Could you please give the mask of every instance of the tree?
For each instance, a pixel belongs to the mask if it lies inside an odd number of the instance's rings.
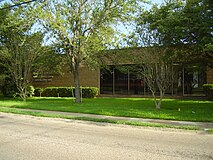
[[[62,53],[66,54],[67,56],[68,63],[73,74],[74,78],[75,94],[77,103],[81,103],[80,94],[79,70],[79,66],[81,63],[94,65],[98,61],[95,61],[94,56],[98,51],[103,50],[111,46],[116,34],[115,29],[111,26],[119,21],[124,21],[131,20],[130,18],[135,11],[138,4],[136,0],[119,0],[115,1],[109,0],[79,0],[73,1],[69,0],[59,1],[60,0],[49,1],[47,0],[42,7],[43,11],[40,15],[41,21],[46,29],[51,32],[55,39],[60,45]]]
[[[128,45],[134,47],[143,47],[136,51],[131,59],[132,63],[138,64],[136,68],[139,68],[138,74],[140,74],[144,76],[147,85],[152,94],[154,101],[155,107],[160,110],[161,104],[163,100],[165,92],[168,90],[173,82],[173,68],[172,64],[175,59],[174,52],[174,46],[171,45],[174,39],[180,38],[176,36],[177,33],[172,32],[172,28],[168,27],[174,23],[169,24],[174,17],[170,18],[170,22],[164,21],[168,10],[168,6],[162,9],[155,6],[149,11],[143,11],[139,17],[140,18],[136,18],[136,27],[133,33],[126,40]],[[168,34],[163,34],[161,30],[165,30],[163,29],[167,30]],[[131,56],[125,56],[129,58]],[[170,38],[171,34],[173,36]]]
[[[0,45],[0,53],[2,64],[6,69],[11,76],[19,92],[19,96],[25,101],[27,97],[27,89],[30,83],[32,74],[32,68],[35,61],[40,55],[45,53],[46,48],[42,46],[42,42],[43,36],[40,32],[34,33],[33,34],[31,30],[34,23],[34,19],[28,16],[30,11],[26,8],[19,7],[9,11],[5,14],[5,18],[1,25],[1,30],[0,34],[1,38]]]
[[[169,1],[165,4],[159,7],[154,5],[151,10],[141,13],[136,21],[137,25],[135,32],[135,36],[137,37],[134,42],[138,45],[144,45],[141,41],[144,35],[148,34],[153,33],[158,36],[157,43],[164,46],[171,46],[174,48],[174,52],[178,61],[187,62],[189,61],[194,62],[201,62],[210,66],[212,66],[213,52],[213,26],[212,28],[213,20],[213,2],[210,0],[188,0],[184,2],[180,1]]]
[[[0,53],[2,57],[3,57],[5,62],[4,65],[8,70],[12,77],[16,85],[19,92],[20,97],[25,101],[27,97],[27,89],[30,83],[32,74],[32,67],[35,60],[38,56],[44,52],[43,48],[41,45],[42,35],[38,34],[28,35],[13,34],[14,37],[9,37],[11,38],[4,46]]]
[[[188,0],[184,2],[179,0],[175,1],[169,0],[166,3],[159,7],[155,5],[148,11],[142,11],[136,20],[136,27],[133,33],[129,38],[127,44],[131,46],[142,47],[147,47],[143,50],[147,51],[141,53],[141,58],[137,58],[137,62],[141,60],[143,69],[141,73],[144,74],[145,78],[155,100],[156,87],[160,94],[160,99],[159,103],[155,101],[156,107],[158,109],[165,91],[170,85],[172,81],[171,77],[173,77],[171,73],[173,61],[185,63],[190,62],[201,63],[205,66],[208,65],[212,68],[213,60],[213,26],[212,28],[213,20],[213,10],[212,12],[213,4],[211,0]]]
[[[170,87],[173,82],[173,78],[172,80],[173,75],[172,66],[172,62],[166,57],[168,50],[167,48],[163,48],[158,46],[157,46],[145,48],[140,52],[140,56],[136,57],[142,62],[139,63],[141,67],[141,69],[140,74],[141,74],[145,77],[146,83],[148,86],[151,92],[154,99],[155,107],[158,109],[162,108],[161,107],[161,103],[163,99],[166,90]],[[158,100],[157,95],[159,95],[159,99]]]

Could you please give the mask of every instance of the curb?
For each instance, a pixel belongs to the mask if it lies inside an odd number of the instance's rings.
[[[183,126],[194,126],[199,128],[205,130],[213,129],[213,123],[207,122],[200,122],[182,121],[167,120],[155,119],[150,119],[140,118],[124,117],[108,116],[102,115],[98,115],[81,113],[65,112],[55,111],[39,110],[31,109],[27,109],[13,108],[20,111],[26,111],[49,114],[61,115],[74,117],[81,118],[89,118],[100,119],[116,121],[137,122],[145,123],[150,123],[162,125],[167,125],[180,127]],[[2,108],[9,109],[6,107],[0,107]]]

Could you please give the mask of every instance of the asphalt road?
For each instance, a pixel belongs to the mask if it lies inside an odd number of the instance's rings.
[[[136,127],[98,123],[58,119],[42,118],[27,116],[0,113],[0,160],[77,160],[75,159],[82,160],[103,160],[107,159],[126,160],[124,159],[137,160],[149,159],[178,160],[190,159],[197,160],[213,160],[213,135],[202,132],[176,130]]]

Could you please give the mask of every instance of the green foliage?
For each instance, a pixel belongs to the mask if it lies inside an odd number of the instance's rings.
[[[1,91],[4,85],[6,76],[5,74],[0,74],[0,91]]]
[[[72,97],[73,96],[74,88],[75,87],[58,87],[57,90],[60,97]]]
[[[213,61],[213,34],[212,36],[213,30],[212,26],[213,22],[213,4],[212,0],[188,0],[184,2],[182,1],[169,1],[161,6],[154,6],[148,11],[142,12],[138,17],[136,21],[137,25],[136,29],[134,33],[137,39],[133,39],[133,43],[143,46],[145,40],[153,43],[157,43],[160,45],[171,46],[176,50],[172,52],[175,53],[177,59],[183,61],[191,61],[202,62],[206,63],[212,67]],[[154,35],[159,38],[156,40],[151,37]]]
[[[48,88],[44,88],[43,92],[42,93],[41,92],[42,96],[47,97],[58,97],[58,87],[46,87]]]
[[[31,12],[32,6],[29,5],[24,7],[21,6],[15,9],[11,8],[5,15],[4,19],[0,25],[0,54],[1,60],[0,62],[7,72],[7,74],[11,76],[12,80],[17,88],[17,94],[25,101],[28,95],[27,86],[28,88],[31,78],[32,70],[35,65],[36,59],[41,55],[45,53],[46,47],[42,46],[42,42],[44,35],[40,32],[33,31],[33,26],[36,22],[34,17],[33,17]],[[30,92],[29,95],[33,95]]]
[[[8,97],[15,97],[18,91],[16,85],[12,80],[11,77],[8,76],[4,78],[4,85],[2,87],[2,92],[3,96]]]
[[[43,48],[45,51],[36,58],[33,64],[33,72],[35,76],[39,76],[41,74],[46,74],[44,73],[53,74],[63,74],[63,72],[62,68],[64,67],[64,63],[66,56],[61,54],[58,54],[58,51],[54,48],[56,47],[48,46],[43,47]]]
[[[96,87],[81,87],[82,91],[82,97],[89,98],[93,98],[97,96],[99,91],[100,90]]]
[[[110,47],[114,46],[114,43],[117,42],[116,37],[117,30],[111,26],[118,24],[118,22],[126,22],[132,20],[132,15],[137,11],[139,4],[143,0],[118,0],[114,1],[108,0],[90,0],[86,1],[78,0],[73,1],[67,0],[46,0],[43,4],[36,9],[40,20],[46,30],[56,41],[58,50],[66,55],[66,59],[74,78],[76,100],[77,104],[81,102],[80,97],[80,86],[78,70],[80,63],[83,63],[93,67],[99,65],[97,58],[97,53]]]
[[[37,97],[41,96],[42,91],[43,93],[43,88],[35,88],[34,92],[34,96],[38,96]]]
[[[209,100],[213,100],[213,84],[204,84],[203,87],[204,91],[206,95]]]
[[[27,95],[28,97],[32,97],[34,94],[35,89],[34,88],[32,85],[29,85],[27,88]]]
[[[43,97],[73,97],[74,94],[75,96],[75,88],[73,87],[48,87],[43,89],[41,88],[36,88],[35,91],[35,96],[39,96],[41,95]],[[95,87],[81,87],[82,93],[82,97],[85,98],[93,98],[97,96],[98,94],[99,89]]]

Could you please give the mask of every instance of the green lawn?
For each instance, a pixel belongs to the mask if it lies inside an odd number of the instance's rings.
[[[32,98],[27,100],[27,102],[23,102],[18,99],[12,99],[0,98],[0,106],[15,108],[25,108],[45,110],[49,110],[69,112],[76,112],[94,114],[98,114],[116,116],[136,117],[147,118],[164,119],[177,120],[200,121],[213,122],[213,101],[191,100],[183,100],[169,99],[165,99],[162,104],[161,110],[155,109],[152,99],[148,98],[103,98],[87,99],[83,99],[83,104],[77,104],[73,103],[73,98]]]

